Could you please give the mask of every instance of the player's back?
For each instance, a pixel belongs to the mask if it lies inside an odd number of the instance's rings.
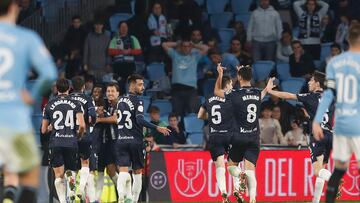
[[[45,73],[47,78],[55,79],[56,76],[55,67],[46,48],[43,45],[39,37],[33,32],[17,26],[1,22],[0,25],[0,107],[2,115],[7,115],[5,116],[0,116],[0,127],[7,127],[15,123],[21,124],[15,127],[19,131],[24,131],[32,129],[30,119],[31,109],[23,101],[21,97],[21,92],[25,87],[26,80],[31,67],[33,67],[39,72],[42,78]],[[44,70],[44,68],[48,68],[50,70]],[[39,84],[35,84],[36,87]]]
[[[83,93],[73,93],[71,94],[70,95],[71,99],[79,102],[84,110],[84,119],[86,126],[86,131],[89,132],[90,124],[89,120],[89,116],[93,117],[91,118],[92,120],[96,119],[96,114],[94,105],[93,100],[90,96],[88,96]]]
[[[261,102],[261,90],[254,88],[249,87],[246,87],[235,90],[233,90],[226,95],[226,99],[231,100],[233,108],[234,117],[237,125],[237,132],[241,134],[254,135],[259,135],[259,123],[258,119],[260,114]]]
[[[142,101],[139,100],[137,96],[132,94],[121,96],[118,102],[118,115],[119,117],[118,122],[119,136],[119,140],[122,140],[124,142],[134,142],[138,143],[143,142],[143,126],[142,126],[137,123],[136,116],[138,116],[143,113],[143,106]]]
[[[51,125],[53,129],[51,132],[50,141],[49,147],[68,147],[77,148],[77,138],[76,115],[78,113],[82,113],[83,111],[80,103],[68,96],[58,96],[50,101],[46,106],[44,112],[44,119],[47,119]]]
[[[360,127],[358,123],[360,119],[360,101],[358,96],[360,95],[360,53],[349,52],[345,52],[331,60],[327,70],[327,79],[334,80],[336,85],[336,89],[335,132],[340,135],[349,136],[360,136]]]
[[[231,101],[212,95],[205,100],[204,107],[207,112],[209,117],[208,122],[209,120],[210,133],[225,133],[230,132],[232,131],[234,126],[233,111],[234,110],[232,106]]]

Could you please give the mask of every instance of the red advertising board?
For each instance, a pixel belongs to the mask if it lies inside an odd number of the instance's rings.
[[[308,150],[262,150],[260,154],[256,169],[257,185],[257,201],[311,201],[314,191],[315,176],[314,176]],[[164,152],[163,156],[166,170],[161,172],[155,170],[158,166],[153,167],[150,173],[152,177],[166,176],[166,180],[162,182],[164,187],[154,188],[160,190],[166,186],[169,190],[170,200],[174,202],[208,202],[220,200],[220,192],[216,186],[215,168],[208,152]],[[344,178],[345,182],[341,200],[360,200],[360,174],[358,174],[356,162],[353,157],[348,170]],[[232,178],[227,174],[227,187],[230,193],[232,190]],[[328,166],[332,169],[333,165],[331,160]],[[151,191],[156,193],[156,190]],[[151,174],[157,174],[153,176]]]

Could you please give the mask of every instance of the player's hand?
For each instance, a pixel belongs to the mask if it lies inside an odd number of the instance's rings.
[[[319,141],[324,138],[323,130],[322,129],[319,123],[313,122],[312,127],[313,135],[315,139],[315,140]]]
[[[275,86],[273,83],[275,79],[274,77],[273,77],[269,79],[267,84],[266,89],[268,92],[272,90]]]
[[[30,105],[34,104],[34,101],[30,93],[28,92],[30,91],[25,90],[21,90],[20,95],[22,99],[25,104]]]
[[[47,132],[51,132],[53,129],[52,125],[50,125],[52,124],[48,125],[47,130]]]
[[[163,127],[159,127],[159,125],[156,129],[156,130],[166,136],[170,136],[169,135],[171,131],[170,129]]]
[[[222,78],[223,74],[223,71],[225,68],[221,66],[221,63],[218,63],[217,67],[217,71],[220,77],[221,76]]]

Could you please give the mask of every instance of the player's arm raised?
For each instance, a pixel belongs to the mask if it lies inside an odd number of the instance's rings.
[[[287,92],[285,92],[273,90],[273,87],[275,87],[273,84],[274,78],[271,78],[268,82],[267,87],[265,88],[268,93],[275,96],[280,98],[285,99],[297,100],[297,98],[296,94],[291,93]]]
[[[208,119],[208,115],[205,108],[204,107],[200,107],[199,111],[197,116],[199,119],[206,120]]]
[[[220,62],[217,67],[218,75],[215,85],[214,92],[215,95],[222,98],[225,98],[225,94],[223,90],[221,88],[222,84],[223,70],[223,66],[222,68]]]

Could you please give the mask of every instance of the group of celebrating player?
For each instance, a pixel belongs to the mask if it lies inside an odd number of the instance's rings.
[[[233,194],[238,202],[244,202],[243,195],[247,186],[249,191],[250,203],[256,203],[256,190],[257,184],[255,174],[255,168],[260,150],[259,124],[258,119],[260,114],[261,102],[267,93],[283,99],[299,100],[304,106],[307,118],[312,124],[312,132],[309,138],[309,147],[316,180],[314,194],[312,202],[316,203],[320,202],[324,185],[327,181],[326,203],[332,203],[339,196],[343,177],[347,169],[352,153],[356,156],[360,170],[360,130],[357,123],[360,119],[360,100],[358,99],[359,89],[358,81],[360,77],[360,24],[350,27],[348,39],[350,43],[350,50],[331,60],[327,67],[327,74],[315,71],[308,83],[309,93],[301,94],[295,94],[273,90],[274,86],[274,78],[270,78],[265,89],[261,90],[251,87],[252,71],[250,66],[239,67],[237,78],[240,85],[240,89],[233,89],[231,77],[223,76],[223,67],[219,64],[217,68],[218,76],[215,86],[214,95],[207,98],[197,117],[209,120],[210,136],[210,153],[216,167],[216,178],[218,186],[222,194],[223,202],[229,202],[226,187],[224,155],[228,151],[228,163],[227,170],[233,178],[234,186]],[[325,166],[328,162],[331,150],[335,161],[335,168],[332,174]],[[244,170],[240,169],[239,164],[243,160]],[[335,112],[334,129],[331,121]]]

